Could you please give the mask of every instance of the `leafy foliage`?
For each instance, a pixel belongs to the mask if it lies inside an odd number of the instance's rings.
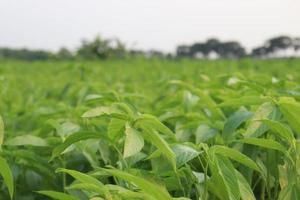
[[[114,61],[74,63],[68,62],[46,63],[0,62],[0,109],[0,200],[42,200],[47,199],[70,200],[210,200],[298,199],[300,195],[300,123],[299,60],[269,60],[255,61],[250,60],[230,61],[199,61],[183,60],[179,62],[147,60],[128,60],[128,62]]]

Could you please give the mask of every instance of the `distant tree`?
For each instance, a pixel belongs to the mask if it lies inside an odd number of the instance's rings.
[[[262,57],[266,55],[267,53],[267,48],[263,46],[264,47],[259,47],[252,49],[251,55],[254,57]]]
[[[191,47],[187,45],[179,45],[176,49],[176,56],[179,57],[189,57],[193,56],[191,54]]]
[[[204,51],[205,54],[210,54],[208,53],[215,51],[213,52],[217,52],[221,50],[219,49],[223,47],[221,47],[222,44],[223,43],[219,41],[219,40],[215,38],[210,38],[212,39],[208,39],[205,44],[205,50],[204,48],[205,53]]]
[[[300,50],[300,37],[298,38],[294,38],[293,43],[293,44],[295,51],[296,51]]]
[[[108,58],[109,40],[105,39],[103,39],[99,36],[98,36],[93,40],[91,41],[83,40],[81,45],[77,51],[77,56],[81,58],[88,59],[104,59]]]
[[[53,54],[51,52],[39,50],[18,49],[4,48],[0,48],[0,58],[5,59],[11,59],[26,60],[30,61],[39,60],[45,60],[53,58]]]
[[[201,56],[202,57],[206,57],[209,52],[207,50],[206,44],[202,43],[195,43],[191,45],[190,48],[190,56],[193,57],[199,57],[200,54]]]
[[[114,38],[109,40],[109,57],[119,58],[123,58],[127,56],[128,54],[128,52],[126,48],[126,45],[117,38]]]
[[[137,50],[133,49],[128,51],[129,57],[145,57],[145,54],[147,54],[143,51],[141,50]]]
[[[216,53],[218,54],[220,47],[221,49],[221,44],[222,44],[219,40],[215,38],[210,38],[212,39],[208,39],[206,42],[202,43],[196,43],[191,46],[191,50],[193,57],[197,56],[199,54],[204,55],[202,56],[207,57],[212,53]]]
[[[81,58],[88,59],[99,59],[118,58],[122,58],[126,56],[126,50],[125,46],[120,40],[116,39],[103,39],[102,37],[98,36],[93,40],[91,41],[83,40],[81,45],[80,47],[77,51],[77,56]]]
[[[254,48],[252,51],[251,55],[254,57],[270,57],[279,56],[276,54],[280,51],[286,50],[289,49],[294,49],[296,52],[299,48],[300,50],[300,42],[299,38],[292,38],[288,36],[280,36],[269,39],[265,44],[259,47]]]
[[[194,43],[191,47],[191,54],[193,57],[197,57],[199,54],[203,56],[204,57],[208,57],[210,53],[218,53],[218,52],[221,47],[221,43],[218,39],[212,38],[210,39],[209,39],[204,43]]]
[[[166,55],[162,52],[158,50],[151,50],[147,51],[145,55],[146,55],[146,58],[162,58],[160,59],[165,58],[166,58]]]
[[[273,38],[272,38],[266,42],[265,46],[267,49],[268,53],[273,53],[279,50],[286,49],[290,47],[292,47],[293,43],[293,39],[287,36],[281,36]]]
[[[168,54],[165,54],[165,58],[168,59],[174,59],[175,58],[174,54],[170,53],[166,53]]]
[[[60,60],[68,60],[73,59],[74,56],[71,51],[70,52],[67,48],[63,47],[56,53],[56,58]]]
[[[180,57],[185,56],[194,57],[200,57],[209,58],[211,54],[215,54],[219,57],[226,58],[239,58],[245,56],[246,54],[245,48],[241,46],[241,44],[235,41],[223,42],[222,42],[215,38],[211,38],[206,41],[207,42],[201,43],[195,43],[190,46],[184,45],[182,45],[178,46],[176,51],[177,53],[176,55]]]
[[[246,51],[245,48],[240,45],[241,44],[235,41],[232,41],[228,42],[220,43],[217,48],[216,51],[220,57],[227,58],[240,58],[245,56],[246,55]]]

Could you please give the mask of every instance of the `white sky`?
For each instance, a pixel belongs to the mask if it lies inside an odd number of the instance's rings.
[[[202,41],[211,37],[217,37],[224,41],[234,39],[239,41],[244,45],[249,48],[262,44],[268,38],[282,34],[287,34],[291,36],[300,36],[300,0],[0,0],[0,46],[38,48],[56,50],[62,46],[73,48],[77,47],[83,38],[90,39],[99,33],[105,37],[118,37],[130,46],[145,49],[153,48],[168,51],[174,50],[177,45],[182,43],[187,44],[198,41]]]

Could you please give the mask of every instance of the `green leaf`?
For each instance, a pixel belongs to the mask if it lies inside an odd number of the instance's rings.
[[[67,138],[62,144],[55,147],[53,151],[52,150],[52,155],[50,161],[54,159],[56,157],[60,155],[66,148],[75,143],[82,140],[93,139],[101,138],[103,137],[100,133],[92,132],[78,132],[73,134],[68,137]]]
[[[224,186],[224,182],[222,178],[217,172],[217,168],[214,166],[213,168],[211,165],[211,168],[213,175],[210,176],[209,179],[207,179],[205,183],[207,183],[208,188],[209,192],[220,199],[228,200],[228,197],[226,187]]]
[[[139,152],[140,152],[144,145],[144,140],[140,133],[137,130],[132,127],[127,123],[126,126],[125,132],[126,138],[125,136],[124,151],[124,156],[122,157],[126,158],[134,155]]]
[[[84,99],[84,101],[90,102],[91,101],[99,100],[104,98],[104,96],[103,95],[95,94],[88,94]]]
[[[113,141],[115,141],[118,137],[122,135],[122,133],[124,133],[125,126],[126,122],[127,121],[115,118],[112,118],[108,126],[108,137]]]
[[[172,149],[176,156],[176,161],[177,167],[180,167],[196,157],[201,153],[199,152],[193,148],[189,146],[181,144],[177,144],[173,146],[172,145]]]
[[[62,136],[63,137],[64,137],[79,131],[80,130],[80,126],[77,124],[70,122],[65,122],[61,124],[60,124],[57,131],[58,135]]]
[[[89,184],[93,185],[98,188],[97,191],[98,192],[101,194],[102,194],[108,198],[109,199],[111,199],[110,193],[109,192],[102,183],[95,178],[89,175],[73,170],[65,169],[61,168],[56,171],[57,172],[61,172],[66,173],[70,175],[77,180],[85,184]]]
[[[263,119],[259,121],[261,121],[265,124],[269,126],[271,130],[275,132],[281,137],[286,140],[291,144],[293,144],[295,139],[292,130],[287,126],[286,126],[279,122],[267,119]]]
[[[222,156],[215,156],[215,163],[217,170],[218,175],[220,176],[223,182],[227,194],[228,200],[240,200],[240,194],[239,190],[238,179],[236,175],[235,170],[232,164],[229,160]]]
[[[106,200],[100,197],[93,197],[89,200]]]
[[[94,184],[86,183],[76,183],[78,184],[73,184],[67,187],[66,189],[71,190],[71,189],[74,190],[74,189],[77,190],[84,190],[92,192],[95,192],[99,194],[100,195],[104,194],[103,193],[103,189],[105,186],[100,187]]]
[[[153,145],[155,145],[161,153],[165,155],[172,165],[175,172],[176,170],[176,157],[174,153],[167,142],[158,134],[156,130],[153,130],[152,126],[146,123],[142,123],[144,124],[140,124],[140,127],[146,135],[147,137]]]
[[[32,146],[45,147],[49,146],[46,140],[43,139],[39,137],[32,135],[27,134],[27,135],[18,136],[7,140],[5,143],[5,145],[14,146],[25,146],[27,145]]]
[[[27,150],[21,149],[20,150],[8,151],[4,152],[8,155],[22,161],[22,166],[34,169],[35,172],[37,172],[42,175],[46,178],[49,179],[53,179],[54,177],[53,170],[52,166],[48,163],[47,158],[48,157],[43,157],[39,155],[33,151],[31,150]]]
[[[201,124],[197,129],[195,133],[196,139],[196,144],[198,144],[204,142],[205,142],[210,139],[217,135],[218,131],[217,130],[212,128],[205,124]]]
[[[253,145],[259,146],[264,148],[276,150],[281,152],[285,154],[286,155],[288,155],[286,148],[279,143],[275,141],[270,139],[256,138],[244,138],[246,139],[238,140],[238,142],[240,142]]]
[[[158,150],[153,151],[149,156],[145,158],[145,160],[149,160],[160,157],[161,156],[161,152],[157,149]]]
[[[95,178],[86,174],[79,172],[75,170],[71,170],[62,168],[60,168],[55,171],[57,172],[61,172],[66,173],[70,175],[77,180],[84,183],[87,183],[95,185],[102,188],[103,184]]]
[[[281,97],[279,100],[278,104],[281,112],[283,113],[284,117],[292,128],[295,130],[298,135],[300,135],[300,122],[299,118],[300,114],[300,103],[295,101],[293,98],[285,97]]]
[[[2,118],[0,114],[0,150],[1,150],[4,138],[4,123]]]
[[[217,106],[216,102],[212,99],[208,92],[206,92],[180,80],[173,80],[169,82],[172,84],[179,85],[189,89],[190,91],[194,93],[201,98],[200,99],[200,100],[202,103],[204,105],[210,110],[212,114],[212,118],[217,119],[225,119],[225,117],[221,109],[217,107]]]
[[[300,184],[298,183],[292,183],[290,184],[289,184],[281,190],[279,195],[278,200],[291,200],[298,199],[296,200],[300,199]]]
[[[267,181],[268,174],[268,170],[265,165],[263,161],[259,158],[257,158],[256,161],[257,164],[261,170],[261,174],[264,181]]]
[[[101,106],[103,107],[99,107],[93,108],[85,112],[82,116],[84,118],[90,118],[99,117],[105,115],[121,119],[125,119],[127,118],[125,114],[123,114],[120,110],[113,106]]]
[[[139,126],[141,124],[145,125],[146,124],[152,128],[152,129],[164,134],[175,140],[176,140],[175,135],[172,131],[156,118],[155,116],[147,114],[142,114],[135,122],[136,126]]]
[[[88,118],[97,117],[103,115],[109,115],[113,113],[118,112],[118,110],[113,109],[110,107],[95,107],[97,108],[93,108],[85,112],[82,116],[84,118]]]
[[[200,102],[207,107],[212,114],[212,118],[215,119],[225,119],[225,117],[221,109],[217,107],[217,105],[216,103],[211,97],[207,91],[205,92],[199,89],[194,89],[193,92],[200,97]]]
[[[257,171],[260,171],[259,167],[258,167],[254,161],[247,156],[234,149],[223,146],[217,145],[216,145],[212,147],[211,146],[210,151],[211,151],[216,154],[223,155],[221,156],[227,157],[236,161],[248,167]]]
[[[255,82],[245,81],[246,80],[242,80],[238,82],[241,84],[247,86],[252,89],[260,93],[264,93],[265,89],[263,86]]]
[[[237,107],[246,106],[255,105],[259,105],[269,100],[267,97],[255,96],[243,96],[243,97],[232,99],[230,99],[218,105],[220,107]]]
[[[204,183],[205,179],[205,173],[192,171],[193,174],[197,180],[197,183]]]
[[[249,184],[242,174],[239,171],[235,170],[237,178],[238,178],[239,192],[240,190],[241,198],[243,200],[256,200],[256,199]]]
[[[51,191],[39,191],[36,193],[42,194],[46,196],[50,197],[56,200],[80,200],[76,197],[74,197],[68,194],[63,193],[59,192]]]
[[[273,119],[277,117],[277,110],[275,106],[272,103],[268,102],[267,102],[258,107],[258,108],[253,117],[251,118],[252,120],[249,124],[245,133],[244,134],[245,137],[258,137],[260,136],[268,130],[268,127],[259,120],[268,118]]]
[[[113,106],[125,113],[131,117],[129,118],[133,118],[134,117],[134,113],[130,107],[125,103],[119,102],[115,103],[114,102]]]
[[[144,192],[153,197],[153,200],[172,200],[172,198],[165,188],[163,186],[159,185],[158,185],[140,177],[135,176],[131,174],[115,169],[101,169],[108,173],[114,176],[127,181],[134,184],[138,187]]]
[[[224,125],[224,130],[223,128],[222,136],[224,140],[225,143],[229,143],[234,140],[235,136],[235,130],[244,122],[252,117],[253,113],[248,111],[245,109],[240,109],[228,118]]]
[[[7,162],[4,158],[0,157],[0,173],[3,178],[4,182],[6,185],[8,189],[10,196],[11,200],[12,198],[13,200],[14,188],[13,176],[9,166]]]
[[[130,190],[124,188],[117,185],[116,185],[106,184],[108,185],[104,185],[109,189],[107,190],[114,191],[118,191],[118,194],[126,199],[130,199],[145,200],[153,200],[153,197],[143,192],[134,192]]]
[[[80,130],[80,126],[79,125],[74,123],[70,121],[66,121],[62,123],[61,124],[59,120],[49,119],[48,121],[47,119],[47,124],[48,124],[55,128],[58,135],[64,138],[65,137]]]

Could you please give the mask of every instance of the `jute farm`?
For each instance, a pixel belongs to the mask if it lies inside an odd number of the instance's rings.
[[[214,61],[194,60],[169,61],[165,60],[138,60],[90,62],[36,62],[2,61],[0,65],[0,133],[0,199],[30,200],[47,199],[72,200],[99,199],[112,200],[126,200],[211,199],[245,200],[260,199],[300,199],[300,193],[300,144],[298,139],[300,134],[300,63],[299,59],[279,60],[257,60],[245,59],[237,61],[218,60]]]

